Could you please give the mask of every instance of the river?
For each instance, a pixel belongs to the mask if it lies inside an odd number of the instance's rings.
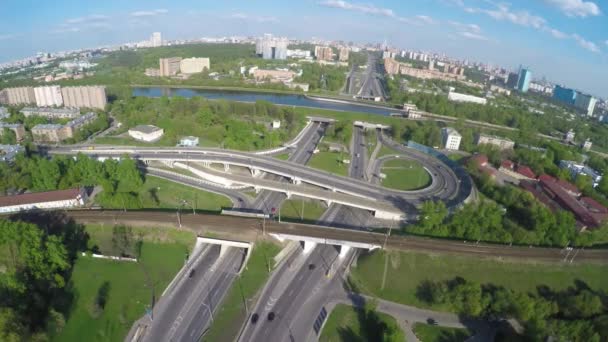
[[[133,90],[133,96],[157,97],[166,96],[170,97],[177,96],[188,98],[199,96],[209,99],[223,99],[232,101],[247,102],[255,102],[259,100],[267,101],[279,105],[306,107],[333,110],[341,111],[360,112],[379,115],[388,115],[393,112],[397,112],[400,110],[351,103],[320,100],[301,95],[289,94],[259,93],[256,92],[221,90],[183,88],[146,87],[135,87]]]

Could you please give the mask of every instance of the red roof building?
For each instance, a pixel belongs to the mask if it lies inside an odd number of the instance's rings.
[[[508,160],[505,160],[501,162],[501,167],[506,169],[513,170],[514,166],[514,163],[512,161]]]
[[[75,188],[73,189],[60,190],[43,192],[20,194],[22,195],[6,196],[0,197],[0,213],[6,213],[37,209],[53,209],[73,207],[83,205],[86,200],[86,190]]]
[[[535,173],[527,166],[523,165],[518,165],[516,169],[516,172],[526,177],[531,179],[535,179],[536,177]]]

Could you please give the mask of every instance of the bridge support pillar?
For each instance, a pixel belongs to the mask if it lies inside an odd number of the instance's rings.
[[[293,177],[292,179],[292,183],[297,185],[301,184],[301,179],[297,177]]]
[[[230,170],[230,165],[228,164],[224,164],[224,172],[229,172]]]
[[[286,194],[287,199],[290,199],[292,195],[293,194],[289,191],[287,191]]]
[[[254,187],[254,190],[257,195],[261,190],[259,187]]]
[[[341,245],[340,253],[339,254],[339,258],[344,258],[351,249],[351,246]]]
[[[162,163],[172,168],[174,167],[174,161],[170,160],[163,160]]]
[[[250,168],[250,171],[252,175],[252,177],[257,177],[261,175],[261,171],[259,169],[255,168]]]
[[[303,254],[307,254],[313,250],[316,246],[316,242],[306,241],[307,240],[303,241],[304,245],[303,252]]]
[[[210,162],[206,161],[203,161],[202,164],[203,166],[208,168],[209,166],[210,168]]]
[[[325,202],[328,208],[329,207],[333,204],[333,201],[331,200],[325,200]]]
[[[229,246],[226,246],[222,244],[220,244],[220,250],[218,259],[221,259],[228,250],[229,248]]]

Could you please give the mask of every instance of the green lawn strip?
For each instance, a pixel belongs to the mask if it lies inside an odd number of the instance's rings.
[[[358,309],[350,305],[338,304],[332,311],[327,319],[320,336],[319,341],[328,342],[353,341],[378,341],[377,337],[383,333],[377,329],[384,324],[395,331],[387,341],[405,341],[404,333],[399,327],[397,322],[392,316],[382,313],[376,312],[377,318],[365,315],[364,310]]]
[[[366,131],[366,138],[365,138],[367,149],[368,156],[369,158],[375,149],[377,144],[376,131],[374,130],[370,130]]]
[[[385,161],[382,167],[381,172],[385,174],[386,178],[382,180],[382,184],[384,187],[402,190],[414,190],[426,187],[431,183],[431,178],[427,171],[423,168],[421,164],[415,161],[399,159]]]
[[[273,157],[281,160],[288,160],[288,159],[290,155],[289,153],[282,153],[277,155],[276,155]]]
[[[203,337],[203,341],[233,341],[237,336],[244,320],[247,319],[247,313],[244,306],[243,298],[244,298],[250,311],[254,306],[253,298],[263,286],[269,276],[268,265],[272,267],[273,259],[280,250],[279,246],[268,242],[262,242],[255,245],[251,256],[245,269],[239,278],[235,279],[228,293],[224,299],[218,312],[214,313],[214,320],[210,329]]]
[[[188,251],[192,250],[196,241],[196,234],[190,231],[156,227],[130,227],[135,241],[141,240],[145,243],[165,244],[166,243],[183,245]],[[93,250],[95,246],[103,255],[112,255],[113,245],[112,241],[113,233],[113,226],[107,225],[99,225],[91,224],[85,226],[85,230],[89,238],[87,244],[89,249]]]
[[[346,176],[348,175],[348,164],[343,163],[343,160],[350,159],[349,155],[345,153],[329,152],[319,152],[314,154],[310,160],[307,166],[339,175]]]
[[[396,151],[392,149],[391,149],[385,145],[382,145],[382,146],[376,157],[377,159],[383,156],[390,155],[396,155],[400,153]]]
[[[320,201],[300,198],[296,199],[292,199],[283,201],[281,208],[281,219],[283,220],[312,222],[316,222],[323,214],[326,211],[327,207],[323,205]],[[304,215],[302,219],[302,207]]]
[[[182,206],[183,210],[192,210],[193,205],[197,210],[212,211],[219,211],[224,207],[232,207],[232,203],[227,197],[213,193],[200,190],[174,182],[148,175],[139,193],[139,197],[142,202],[142,207],[152,209],[175,209],[183,204],[182,200],[186,201],[186,205]],[[122,208],[113,208],[117,210]]]
[[[418,339],[422,342],[462,342],[472,335],[472,332],[466,329],[450,328],[427,324],[421,323],[416,323],[413,327],[414,333]]]
[[[122,341],[135,320],[143,316],[150,304],[152,296],[152,285],[157,299],[173,278],[183,264],[187,249],[181,244],[157,244],[144,242],[139,262],[123,262],[99,259],[94,259],[88,256],[80,257],[76,262],[69,287],[73,285],[74,297],[73,308],[68,316],[65,327],[55,339],[57,341]],[[104,310],[95,305],[100,290],[106,284],[109,290]]]
[[[517,291],[536,292],[537,286],[544,285],[556,290],[561,290],[574,285],[575,280],[582,280],[592,289],[603,289],[608,282],[608,267],[594,264],[561,264],[503,261],[461,256],[442,256],[408,252],[389,252],[389,260],[386,275],[385,289],[381,289],[384,274],[385,252],[380,251],[362,255],[357,262],[357,267],[353,267],[351,271],[350,280],[359,291],[369,295],[404,304],[420,307],[448,311],[448,307],[430,306],[416,297],[416,290],[423,280],[440,281],[461,277],[466,279],[484,284],[489,283]]]

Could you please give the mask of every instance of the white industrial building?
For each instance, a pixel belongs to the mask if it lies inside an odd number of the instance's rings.
[[[56,85],[49,86],[35,87],[34,91],[36,102],[37,107],[49,107],[56,106],[58,107],[63,105],[63,99],[60,86]]]
[[[471,95],[463,94],[450,91],[448,94],[448,100],[458,102],[466,102],[482,104],[484,105],[487,104],[487,99],[484,98]]]
[[[191,136],[187,136],[182,138],[181,137],[179,145],[182,146],[198,146],[199,144],[199,138],[197,137]]]
[[[70,208],[84,205],[87,199],[87,194],[84,188],[75,188],[73,189],[61,190],[23,194],[19,195],[0,197],[0,213],[10,213],[31,210]]]
[[[186,58],[181,60],[180,65],[180,69],[181,73],[186,74],[202,73],[205,69],[210,70],[210,58]]]
[[[442,140],[442,144],[445,149],[454,150],[459,150],[459,147],[462,137],[454,128],[448,127],[444,127],[446,128],[442,128],[441,132]]]
[[[128,135],[137,140],[148,142],[152,142],[157,140],[161,138],[164,133],[164,129],[151,125],[139,125],[128,130]]]
[[[513,149],[514,145],[513,141],[509,139],[496,136],[483,134],[478,134],[476,141],[476,145],[487,144],[497,146],[501,150]]]

